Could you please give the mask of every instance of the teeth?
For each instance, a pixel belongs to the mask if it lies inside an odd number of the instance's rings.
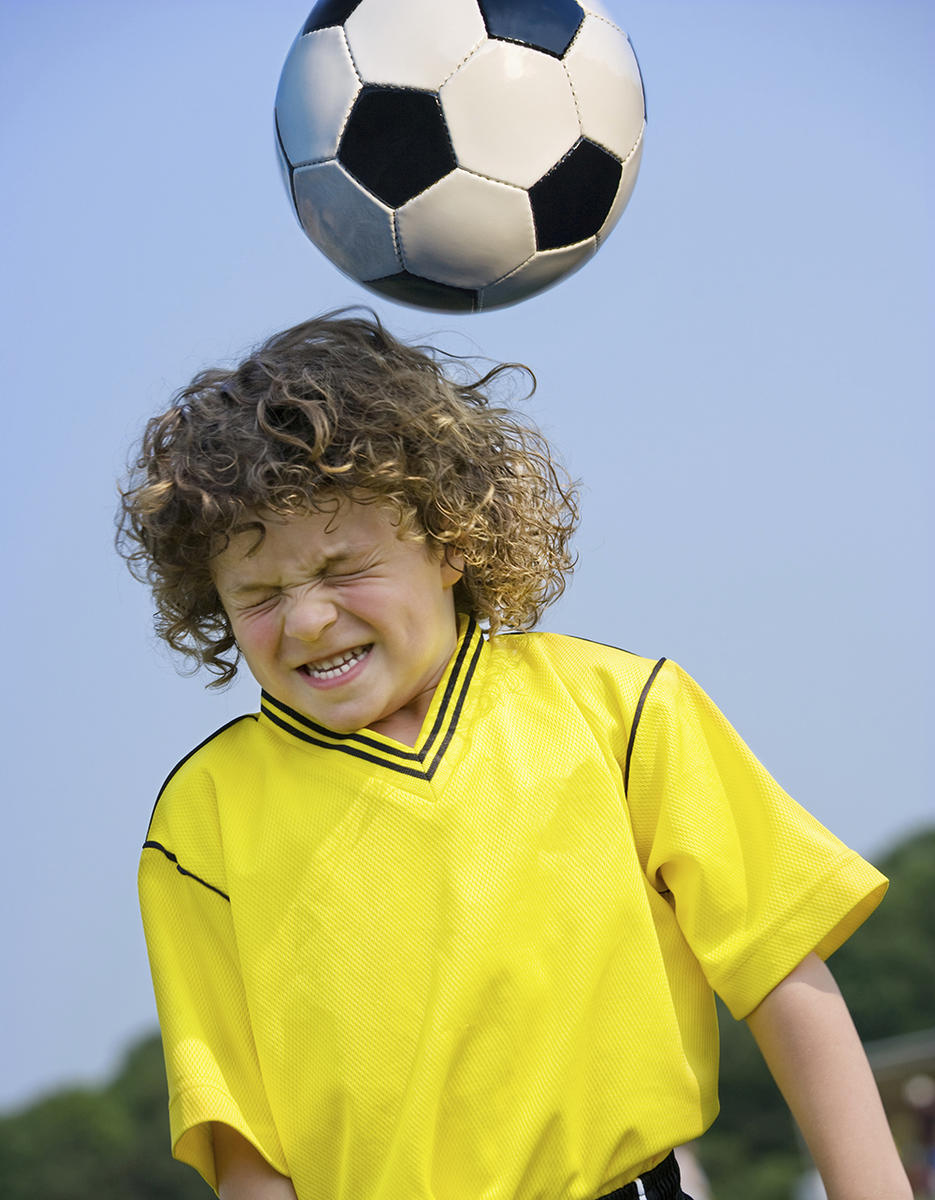
[[[306,664],[305,671],[314,678],[323,679],[331,679],[347,673],[365,654],[369,647],[361,646],[335,657],[319,661],[314,664]]]

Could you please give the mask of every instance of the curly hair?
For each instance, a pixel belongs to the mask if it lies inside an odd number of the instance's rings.
[[[575,562],[569,545],[578,517],[576,490],[538,430],[489,400],[491,388],[514,371],[525,373],[533,393],[536,379],[527,367],[503,363],[481,374],[465,359],[397,341],[373,313],[359,317],[340,309],[272,336],[235,368],[203,370],[174,397],[169,409],[149,421],[121,493],[116,544],[135,576],[151,586],[156,604],[155,631],[173,648],[218,676],[209,686],[223,686],[235,677],[240,654],[213,582],[210,563],[234,535],[262,515],[290,516],[317,509],[339,497],[388,503],[400,517],[401,534],[456,548],[465,561],[464,575],[455,588],[455,607],[496,628],[529,629],[561,591]]]

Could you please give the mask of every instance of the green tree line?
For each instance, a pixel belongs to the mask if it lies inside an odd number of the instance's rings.
[[[156,1034],[131,1047],[115,1077],[102,1087],[68,1087],[0,1120],[0,1194],[7,1200],[206,1200],[212,1193],[193,1171],[173,1161],[169,1153],[166,1085],[160,1043]],[[832,959],[833,971],[848,1001],[862,1037],[868,1041],[931,1027],[935,988],[935,828],[907,838],[878,864],[893,882],[884,904]],[[791,1120],[747,1030],[722,1010],[721,1116],[697,1146],[717,1200],[787,1200],[802,1163]]]
[[[935,832],[932,828],[905,839],[876,864],[892,882],[884,901],[859,930],[834,954],[829,965],[847,1001],[859,1033],[865,1042],[931,1028],[935,1020],[935,867]],[[744,1022],[736,1022],[719,1006],[721,1041],[720,1116],[696,1148],[709,1176],[715,1200],[788,1200],[804,1164],[791,1117]]]

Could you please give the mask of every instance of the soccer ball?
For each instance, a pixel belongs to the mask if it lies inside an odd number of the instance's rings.
[[[289,52],[279,82],[274,112],[279,156],[292,206],[305,233],[342,272],[387,298],[416,306],[446,311],[479,311],[515,303],[549,286],[581,266],[605,240],[628,202],[637,175],[646,118],[640,69],[627,36],[594,0],[318,0]]]

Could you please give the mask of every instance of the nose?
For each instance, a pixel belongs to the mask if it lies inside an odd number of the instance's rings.
[[[306,588],[301,592],[290,596],[284,622],[285,635],[306,642],[313,642],[335,623],[338,614],[336,605],[323,589],[317,586]]]

